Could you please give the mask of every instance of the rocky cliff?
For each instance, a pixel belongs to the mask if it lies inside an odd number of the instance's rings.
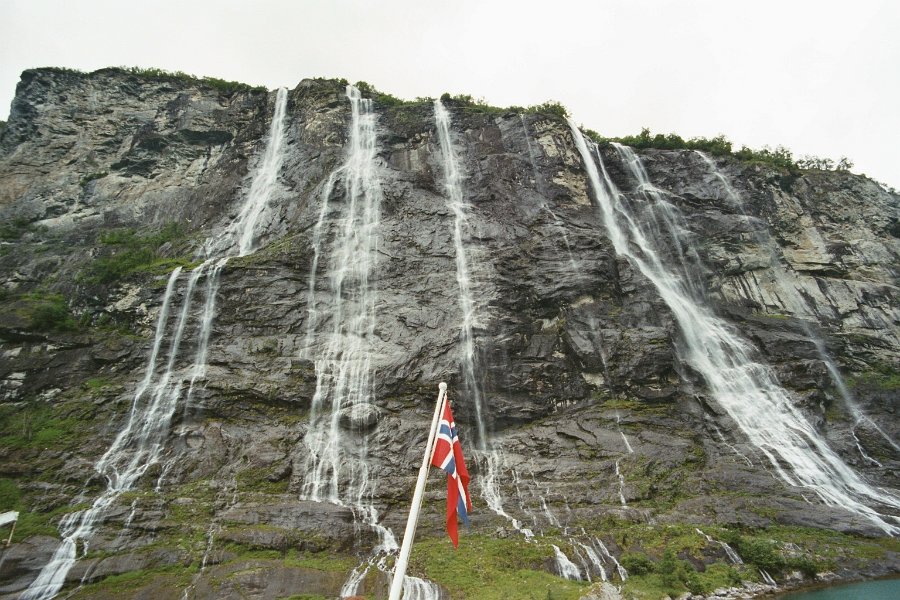
[[[797,171],[686,150],[643,150],[631,160],[629,149],[601,142],[591,160],[604,169],[603,190],[591,182],[575,131],[557,113],[499,110],[448,99],[451,150],[461,171],[461,206],[452,203],[433,102],[401,102],[368,89],[353,103],[343,82],[307,79],[288,92],[277,175],[253,230],[253,252],[228,254],[212,288],[211,243],[240,219],[270,142],[276,92],[111,69],[86,74],[44,69],[24,72],[0,143],[0,428],[1,509],[22,511],[12,543],[0,562],[0,597],[17,598],[55,554],[63,530],[110,494],[89,535],[71,535],[77,560],[63,575],[70,597],[330,598],[349,591],[383,598],[392,554],[384,528],[401,533],[439,382],[447,381],[472,476],[473,522],[453,555],[443,533],[443,477],[432,476],[409,574],[426,579],[416,597],[577,598],[600,578],[623,585],[623,593],[703,592],[753,581],[783,582],[823,573],[877,575],[900,571],[896,533],[900,515],[897,393],[900,374],[900,198],[872,181],[846,172]],[[776,432],[806,423],[796,463],[742,423],[755,397],[723,399],[698,361],[686,321],[641,264],[656,255],[699,312],[717,319],[758,368],[770,373],[790,403],[766,415]],[[168,357],[174,410],[135,482],[116,490],[102,460],[135,414],[156,351]],[[804,478],[807,451],[883,496],[848,495],[863,508],[834,500],[824,483]],[[598,198],[605,193],[645,232],[655,254],[632,238],[619,247]],[[339,464],[354,465],[327,494],[314,484],[328,443]],[[366,393],[352,406],[339,385],[349,356]],[[365,155],[357,124],[370,117],[376,141],[364,166],[347,158]],[[215,299],[204,334],[204,302],[190,300],[205,285]],[[363,199],[373,207],[368,221],[354,221]],[[158,330],[174,325],[182,311],[178,342]],[[471,292],[470,312],[460,298],[463,285]],[[334,428],[318,426],[334,410]]]

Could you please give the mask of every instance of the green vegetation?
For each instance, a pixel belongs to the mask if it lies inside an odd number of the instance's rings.
[[[795,158],[790,150],[782,146],[778,146],[774,149],[765,147],[757,151],[743,145],[740,150],[734,150],[732,143],[723,134],[712,138],[698,137],[685,139],[676,134],[652,134],[648,128],[643,128],[639,134],[615,138],[607,138],[588,128],[582,131],[598,144],[614,142],[638,149],[656,149],[673,150],[680,149],[697,150],[716,156],[732,156],[740,160],[752,163],[769,165],[795,174],[801,170],[832,170],[845,171],[853,168],[853,163],[845,157],[836,162],[830,159],[813,156],[805,156],[801,158]]]
[[[58,331],[74,331],[79,328],[79,324],[70,311],[64,296],[55,293],[37,292],[33,292],[20,295],[16,301],[16,313],[26,321],[26,328],[33,331],[45,332]]]
[[[745,565],[728,565],[719,544],[709,542],[690,524],[653,525],[628,522],[610,518],[600,523],[587,523],[587,529],[612,540],[622,550],[621,563],[630,574],[623,586],[623,591],[638,599],[657,600],[667,595],[675,597],[685,592],[700,594],[719,588],[739,585],[741,581],[755,581],[759,579],[758,569],[763,569],[777,579],[797,570],[809,578],[826,570],[833,570],[837,563],[863,565],[870,560],[883,560],[900,549],[900,541],[892,538],[868,538],[849,535],[829,530],[801,527],[773,526],[761,529],[703,526],[704,531],[715,539],[727,542],[744,559]]]
[[[86,508],[87,504],[81,504],[74,506],[63,506],[47,512],[34,512],[30,511],[27,503],[15,480],[6,478],[0,478],[0,509],[18,511],[19,515],[13,537],[13,542],[19,542],[35,535],[42,535],[54,537],[59,535],[56,524],[63,515]],[[0,534],[0,539],[5,539],[9,535],[8,530],[5,535]]]
[[[847,378],[846,381],[848,386],[855,389],[863,389],[885,391],[893,391],[900,390],[900,371],[889,365],[879,365],[871,370]]]
[[[444,92],[441,97],[441,102],[457,109],[470,112],[496,115],[514,113],[551,115],[563,119],[568,116],[568,111],[560,102],[550,101],[528,107],[513,106],[505,107],[492,106],[482,98],[475,98],[468,94],[462,94],[452,95]],[[371,98],[381,107],[389,108],[433,103],[433,98],[418,97],[413,100],[404,100],[390,94],[382,92],[367,82],[359,81],[355,85],[364,97]],[[341,80],[346,86],[346,80]]]
[[[26,233],[36,233],[45,231],[46,228],[32,224],[27,218],[17,217],[10,221],[0,224],[0,241],[17,241]]]
[[[0,407],[0,447],[15,449],[20,448],[29,448],[38,449],[52,446],[73,445],[79,443],[84,425],[78,418],[68,416],[60,417],[51,405],[40,402],[34,402],[22,407],[15,407],[7,405]]]
[[[192,264],[187,258],[175,258],[161,257],[158,252],[160,246],[181,237],[181,231],[178,223],[171,223],[158,232],[140,236],[134,229],[120,229],[102,233],[99,240],[102,244],[111,248],[113,253],[95,259],[82,276],[84,280],[93,283],[112,283],[137,272],[145,272],[163,274],[178,266],[188,266]]]
[[[567,109],[559,102],[550,100],[540,104],[527,107],[516,106],[498,107],[490,105],[482,98],[475,98],[467,94],[452,95],[445,92],[441,97],[442,102],[467,111],[491,114],[505,114],[510,113],[550,115],[564,120],[569,114]]]
[[[369,98],[373,100],[382,107],[389,108],[399,106],[404,106],[423,103],[430,101],[428,98],[418,98],[412,101],[401,99],[390,94],[379,91],[373,86],[367,82],[363,81],[358,81],[355,85],[360,91],[363,97]]]
[[[274,482],[269,479],[272,468],[258,469],[249,468],[238,472],[236,476],[236,483],[238,491],[243,492],[256,492],[266,494],[275,494],[286,493],[288,482],[286,478],[279,481]]]
[[[410,574],[422,575],[446,588],[453,598],[477,598],[485,600],[516,599],[544,600],[549,597],[555,600],[577,600],[584,592],[588,584],[564,580],[547,572],[544,565],[552,559],[553,551],[548,544],[528,543],[519,538],[498,539],[483,535],[465,534],[460,541],[459,548],[454,551],[446,538],[418,540],[414,547],[410,560]]]
[[[200,77],[180,71],[168,71],[157,68],[143,68],[136,66],[132,67],[119,67],[119,70],[145,78],[149,78],[164,81],[179,81],[203,84],[220,92],[227,94],[243,91],[268,91],[264,86],[253,86],[239,82],[225,80],[209,76]]]
[[[79,586],[85,597],[135,597],[138,590],[152,583],[162,589],[183,589],[189,585],[193,576],[199,571],[199,566],[196,562],[189,565],[173,564],[132,571],[115,575],[108,576],[97,582]]]
[[[659,561],[653,564],[651,570],[643,573],[633,573],[629,571],[629,579],[623,583],[623,591],[627,597],[632,597],[642,600],[657,600],[666,596],[676,597],[686,592],[694,594],[706,594],[718,588],[738,587],[747,576],[732,566],[721,563],[709,564],[704,571],[699,572],[690,561],[679,559],[671,550],[667,550]]]
[[[130,67],[120,66],[100,69],[89,73],[75,69],[60,67],[47,67],[31,70],[32,72],[41,71],[65,75],[93,76],[112,71],[122,72],[148,79],[154,79],[160,81],[185,82],[204,85],[225,94],[229,94],[242,91],[268,91],[264,86],[253,86],[244,83],[205,76],[201,77],[180,71],[169,71],[157,68],[146,68],[135,66]]]

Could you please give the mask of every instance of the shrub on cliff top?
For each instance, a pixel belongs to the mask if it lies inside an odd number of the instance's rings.
[[[737,159],[753,163],[769,165],[795,173],[801,170],[831,170],[844,171],[853,168],[853,162],[843,156],[838,162],[825,158],[813,156],[805,156],[801,158],[795,158],[790,150],[780,145],[773,149],[767,146],[757,150],[742,145],[741,150],[734,151],[732,142],[722,135],[711,138],[699,137],[685,139],[677,134],[652,134],[649,128],[643,128],[639,134],[612,138],[605,137],[590,129],[583,129],[584,133],[598,144],[614,142],[638,149],[655,149],[674,150],[681,149],[696,150],[717,156],[733,156]]]
[[[206,76],[200,77],[180,71],[169,71],[157,68],[127,67],[122,66],[118,68],[125,72],[142,77],[163,80],[193,82],[201,83],[206,85],[221,92],[230,93],[241,91],[267,91],[264,86],[253,86],[240,82],[223,80],[219,78]]]

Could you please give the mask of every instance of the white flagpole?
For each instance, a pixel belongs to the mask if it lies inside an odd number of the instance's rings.
[[[419,512],[423,497],[430,462],[436,437],[436,431],[446,398],[447,384],[442,381],[439,385],[439,393],[425,451],[419,473],[399,556],[396,562],[389,596],[389,600],[400,600],[408,561],[416,530]]]

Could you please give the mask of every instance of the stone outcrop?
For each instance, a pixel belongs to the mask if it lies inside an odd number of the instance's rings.
[[[465,234],[475,300],[476,361],[491,435],[502,456],[500,487],[507,512],[540,530],[617,521],[753,527],[792,525],[877,536],[872,524],[784,483],[710,396],[701,377],[680,358],[677,322],[650,282],[612,247],[592,200],[582,163],[565,121],[551,114],[491,111],[450,101],[454,144],[464,170],[464,192],[471,209]],[[87,501],[104,485],[91,466],[123,427],[150,348],[167,273],[177,264],[193,266],[205,239],[235,215],[261,153],[275,94],[107,69],[90,74],[37,70],[24,72],[0,144],[0,408],[7,438],[0,447],[0,473],[35,524],[35,534],[13,545],[0,564],[0,597],[15,597],[51,553],[54,527],[67,507]],[[150,468],[134,491],[122,495],[90,543],[89,554],[68,576],[72,584],[146,570],[152,598],[189,585],[197,597],[280,597],[302,590],[335,597],[355,560],[329,571],[307,558],[315,554],[347,558],[370,551],[377,538],[348,507],[299,500],[307,457],[303,441],[316,384],[314,358],[305,354],[312,239],[328,174],[342,162],[350,108],[340,82],[306,79],[288,93],[287,152],[254,253],[231,260],[223,271],[205,379],[174,422],[162,462]],[[696,274],[714,306],[773,369],[798,406],[845,462],[877,486],[900,486],[900,454],[887,438],[900,439],[896,400],[900,344],[900,198],[869,179],[843,172],[788,173],[727,157],[715,159],[731,190],[698,153],[685,150],[641,151],[650,179],[682,213],[702,268]],[[460,318],[451,213],[446,202],[431,104],[378,102],[379,144],[376,166],[383,194],[374,284],[378,291],[371,367],[376,381],[371,405],[341,411],[347,435],[365,443],[376,483],[373,501],[385,525],[400,533],[439,380],[449,382],[463,438],[474,429],[474,410],[463,393],[458,348]],[[488,510],[477,489],[488,465],[473,457],[474,531],[516,536],[509,522]],[[820,339],[870,422],[859,422],[844,403],[812,338]],[[420,536],[440,535],[442,482],[431,481]],[[613,181],[626,193],[636,186],[610,146],[600,146]],[[329,303],[327,255],[319,264],[318,302]],[[143,248],[153,255],[133,269],[113,261]],[[301,555],[294,565],[273,564],[266,551]],[[779,276],[798,289],[799,305],[778,289]],[[201,576],[179,575],[176,566],[202,562]],[[613,554],[622,554],[628,541],[606,539]]]

